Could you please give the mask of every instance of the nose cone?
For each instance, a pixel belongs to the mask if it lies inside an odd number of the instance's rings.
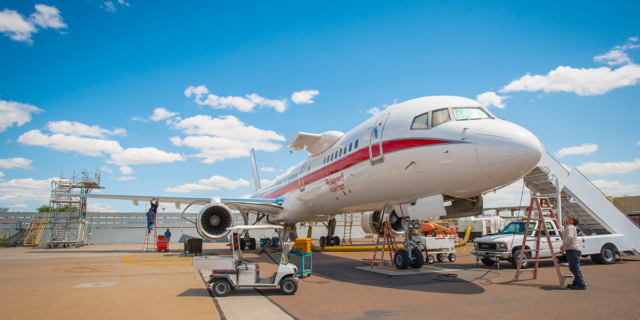
[[[508,183],[520,178],[532,170],[540,160],[543,148],[539,140],[529,131],[515,124],[505,121],[496,121],[495,123],[485,126],[478,131],[476,142],[476,153],[478,161],[485,174],[495,181],[501,183]]]

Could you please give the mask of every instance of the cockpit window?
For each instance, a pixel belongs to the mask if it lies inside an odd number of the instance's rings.
[[[446,122],[451,121],[450,115],[448,109],[441,109],[432,112],[432,126],[434,127],[442,123]]]
[[[455,119],[460,121],[461,120],[469,120],[484,119],[493,118],[485,112],[482,108],[478,107],[466,107],[464,108],[454,108],[453,110]]]
[[[411,128],[412,130],[421,129],[427,129],[428,127],[428,113],[424,113],[426,114],[420,115],[414,118]]]

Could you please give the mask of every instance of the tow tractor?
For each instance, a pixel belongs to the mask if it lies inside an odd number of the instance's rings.
[[[279,261],[273,258],[267,251],[268,247],[264,246],[258,255],[265,254],[275,263],[278,264],[278,270],[270,277],[260,278],[260,267],[258,264],[243,258],[241,247],[238,242],[238,234],[246,230],[256,230],[275,229],[280,235],[281,240],[284,227],[272,225],[254,225],[252,226],[237,226],[226,229],[232,231],[229,235],[232,256],[206,256],[193,259],[193,268],[198,271],[203,270],[211,270],[211,275],[206,285],[211,288],[215,295],[221,297],[227,296],[233,289],[240,288],[274,288],[279,286],[283,294],[291,295],[296,293],[298,286],[297,267],[289,262],[286,254],[282,254]],[[289,252],[293,244],[281,242],[280,247],[283,253]]]

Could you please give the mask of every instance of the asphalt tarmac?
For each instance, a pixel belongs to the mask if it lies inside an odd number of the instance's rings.
[[[313,253],[313,275],[300,280],[298,292],[292,296],[282,295],[278,289],[237,289],[228,298],[214,298],[206,288],[200,276],[191,266],[191,257],[181,256],[180,245],[172,244],[172,251],[165,253],[141,253],[141,245],[99,245],[63,249],[23,248],[0,248],[0,305],[3,319],[104,319],[125,318],[148,319],[375,319],[425,318],[429,317],[456,318],[559,317],[593,319],[598,318],[621,319],[640,318],[640,308],[637,302],[640,285],[640,257],[628,257],[611,265],[596,265],[588,258],[581,260],[583,274],[590,287],[584,291],[561,289],[551,260],[542,261],[538,279],[532,281],[530,273],[523,275],[521,281],[512,282],[515,271],[507,261],[500,264],[500,269],[483,266],[476,267],[475,260],[469,253],[471,245],[458,249],[456,262],[434,263],[419,273],[396,273],[392,267],[385,273],[373,272],[363,260],[371,257],[373,253]],[[260,264],[262,278],[270,276],[278,267],[265,256],[259,256],[255,252],[245,252],[244,257]],[[224,244],[205,244],[205,254],[227,255],[229,251]],[[570,274],[567,266],[561,266],[563,274]]]

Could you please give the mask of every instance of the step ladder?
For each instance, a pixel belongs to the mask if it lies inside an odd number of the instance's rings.
[[[344,214],[344,220],[343,218],[344,223],[343,238],[342,244],[345,245],[353,245],[352,240],[353,217],[353,216],[352,212],[347,214]]]
[[[553,244],[551,240],[550,231],[555,231],[562,239],[562,231],[559,229],[548,229],[545,222],[550,218],[556,222],[556,226],[560,226],[554,211],[548,198],[532,194],[529,208],[528,209],[523,240],[518,260],[518,265],[515,277],[512,281],[518,281],[523,272],[531,271],[533,275],[533,279],[537,279],[540,259],[540,250],[544,250],[541,246],[541,240],[546,238],[554,264],[560,286],[564,289],[566,288],[564,283],[567,278],[573,278],[573,275],[567,276],[563,276],[561,273]],[[523,260],[535,263],[533,270],[521,270]],[[536,241],[533,249],[525,249],[527,240],[532,238]],[[537,227],[533,229],[528,228],[531,222],[537,222]],[[529,256],[535,253],[533,258],[525,258],[525,252],[529,252]],[[549,214],[545,218],[545,212]],[[533,231],[530,236],[529,231]]]
[[[36,212],[32,217],[24,239],[23,246],[38,246],[44,231],[48,223],[49,217],[49,212],[44,212],[41,217],[40,215],[42,213]]]
[[[143,244],[143,252],[157,252],[157,235],[156,230],[157,222],[155,214],[154,216],[154,221],[153,225],[152,230],[153,231],[149,232],[148,228],[145,227],[145,238]]]
[[[389,222],[384,222],[382,228],[382,232],[377,236],[376,245],[375,245],[373,257],[371,261],[371,269],[377,264],[380,269],[384,264],[384,259],[385,249],[388,251],[389,257],[391,261],[391,265],[394,266],[394,260],[391,252],[394,252],[398,250],[398,247],[395,239],[395,235],[393,231]],[[379,253],[381,259],[375,259]],[[379,244],[382,239],[383,241],[382,245]],[[382,247],[380,252],[378,252],[380,246]]]

